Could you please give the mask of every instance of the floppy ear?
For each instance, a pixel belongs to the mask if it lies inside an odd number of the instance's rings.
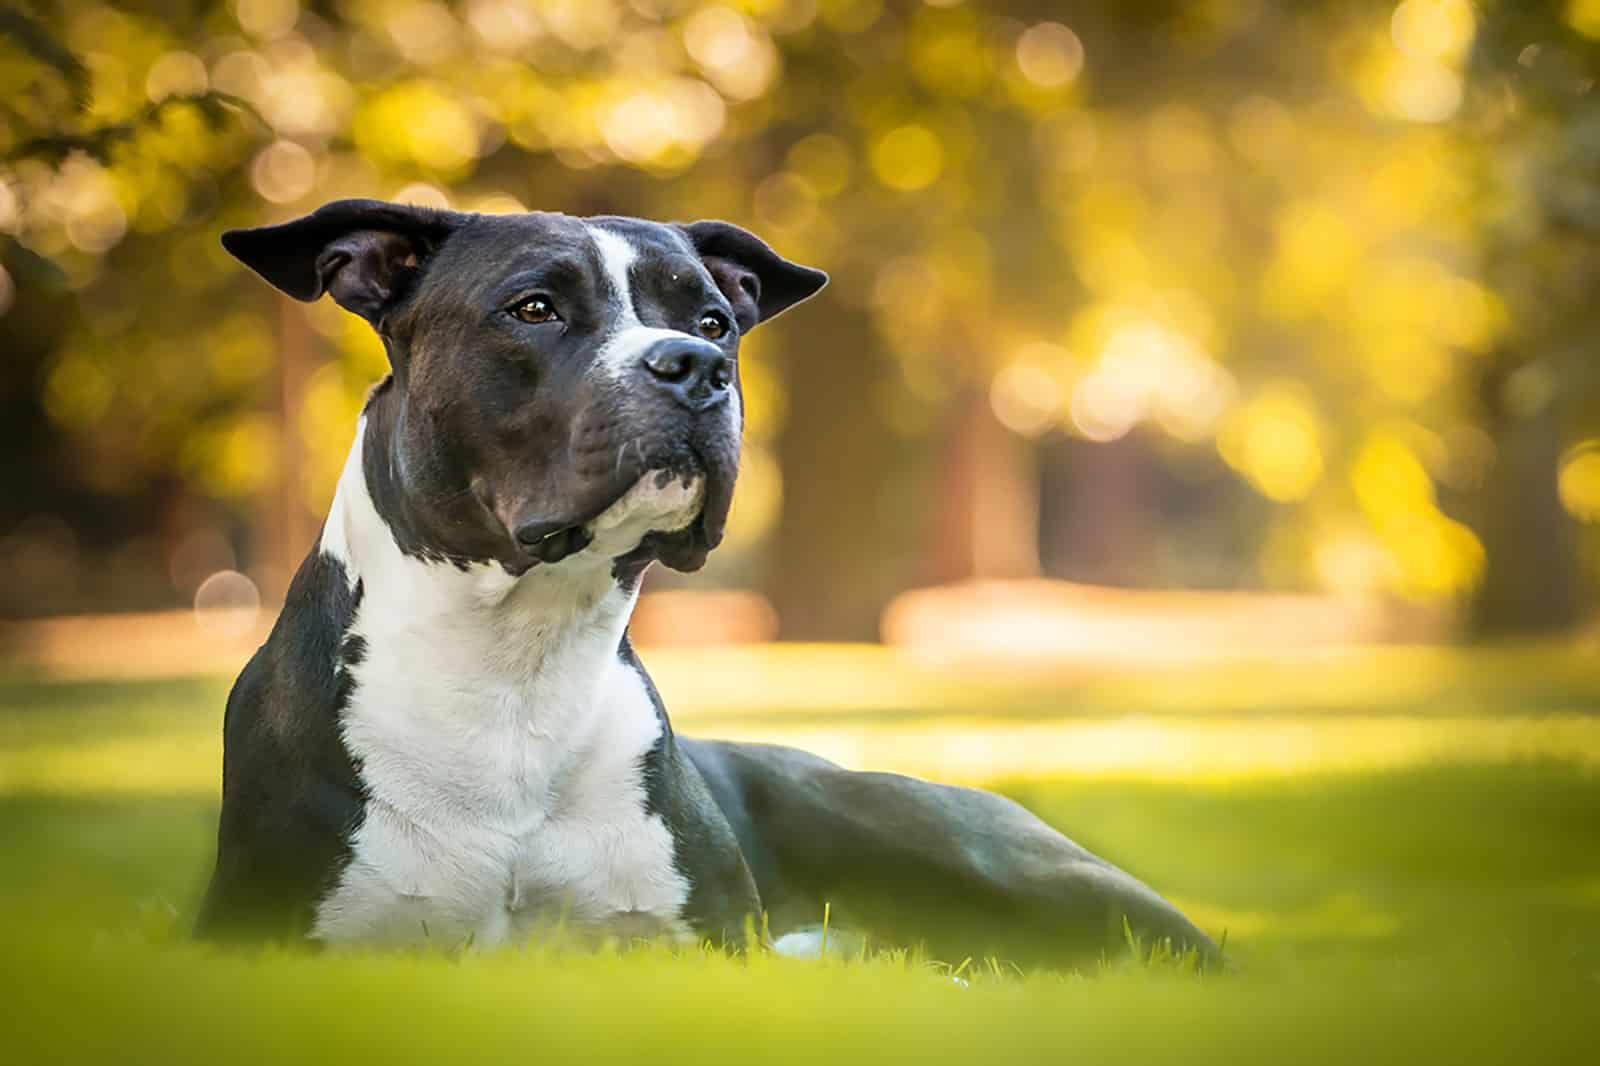
[[[727,222],[707,220],[681,226],[718,286],[731,303],[741,331],[746,331],[817,293],[828,281],[827,273],[786,260],[753,233]]]
[[[386,311],[406,292],[424,261],[461,221],[461,216],[449,212],[372,200],[351,199],[329,203],[309,215],[284,224],[226,231],[222,236],[223,247],[280,290],[301,301],[314,301],[327,291],[337,303],[380,328]]]

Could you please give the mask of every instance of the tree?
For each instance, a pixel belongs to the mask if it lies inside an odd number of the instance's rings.
[[[1579,621],[1588,598],[1578,555],[1579,531],[1569,508],[1592,520],[1595,486],[1582,472],[1592,467],[1593,442],[1583,438],[1594,430],[1597,329],[1592,300],[1600,279],[1600,196],[1600,106],[1591,90],[1600,69],[1600,4],[1497,4],[1489,7],[1477,40],[1472,130],[1488,146],[1484,174],[1486,275],[1507,305],[1511,327],[1478,376],[1478,402],[1498,459],[1474,506],[1488,552],[1486,577],[1473,602],[1472,629],[1488,637],[1565,630]]]

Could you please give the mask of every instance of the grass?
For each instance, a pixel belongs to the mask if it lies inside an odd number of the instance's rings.
[[[782,648],[730,657],[713,688],[703,659],[664,657],[657,675],[684,731],[794,738],[881,765],[970,780],[998,766],[1003,789],[1082,842],[1138,873],[1228,942],[1238,972],[1214,978],[1117,962],[1089,974],[1017,974],[983,960],[921,960],[910,954],[823,963],[650,948],[579,955],[541,949],[458,955],[214,951],[183,937],[211,857],[223,681],[80,683],[20,678],[0,682],[0,1000],[7,1061],[228,1062],[340,1059],[451,1062],[473,1059],[966,1062],[1005,1059],[1292,1061],[1592,1061],[1600,1024],[1600,672],[1590,655],[1569,651],[1381,652],[1294,664],[1242,664],[1027,680],[942,677],[867,651]]]

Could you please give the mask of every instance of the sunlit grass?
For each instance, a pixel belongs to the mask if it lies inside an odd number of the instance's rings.
[[[872,646],[768,646],[716,651],[655,650],[644,654],[679,728],[692,734],[799,745],[852,767],[891,770],[967,782],[1064,774],[1194,780],[1410,767],[1445,761],[1560,758],[1591,766],[1600,763],[1600,667],[1589,653],[1556,648],[1482,651],[1469,656],[1426,648],[1371,649],[1151,669],[989,672],[942,667]],[[128,685],[109,682],[0,685],[0,791],[215,793],[220,783],[220,718],[228,683],[214,678]]]
[[[861,762],[959,778],[1000,777],[1000,787],[1091,848],[1138,873],[1227,942],[1237,971],[1218,979],[1119,963],[1078,974],[1017,974],[999,960],[925,960],[913,952],[812,962],[655,948],[576,955],[545,948],[456,955],[216,951],[189,943],[185,933],[209,867],[224,679],[131,683],[0,682],[0,930],[8,952],[0,983],[18,1061],[458,1061],[477,1058],[765,1061],[1185,1060],[1268,1061],[1582,1061],[1600,976],[1600,689],[1586,655],[1555,651],[1455,654],[1406,650],[1287,663],[1221,664],[1158,672],[991,678],[905,665],[881,650],[782,648],[726,654],[647,655],[684,731],[797,739]]]

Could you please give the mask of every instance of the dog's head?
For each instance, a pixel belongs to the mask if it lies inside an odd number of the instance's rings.
[[[384,453],[365,455],[369,486],[402,546],[460,561],[496,560],[513,574],[590,549],[640,563],[654,557],[677,569],[697,569],[721,537],[736,475],[743,413],[737,351],[744,333],[820,290],[827,275],[784,259],[753,234],[726,222],[664,224],[624,217],[575,218],[559,214],[479,215],[347,199],[286,224],[227,232],[225,247],[279,289],[307,302],[326,294],[373,325],[388,350],[394,381],[369,407],[369,420],[382,419]]]

